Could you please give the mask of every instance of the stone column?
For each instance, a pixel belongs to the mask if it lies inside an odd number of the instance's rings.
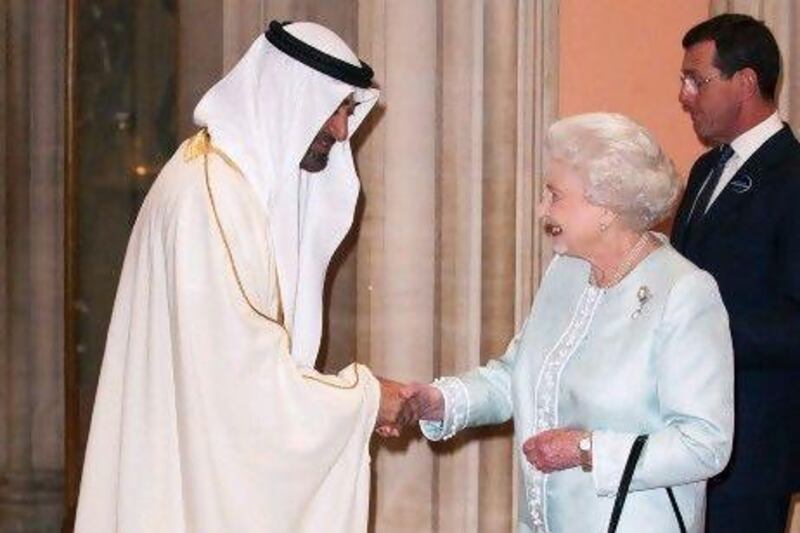
[[[5,450],[2,483],[0,487],[0,531],[55,531],[60,527],[62,510],[64,393],[63,376],[63,128],[65,13],[64,4],[56,1],[35,7],[28,2],[17,0],[8,3],[4,36],[6,111],[2,121],[5,144],[3,191],[6,196],[4,234],[5,245],[4,266],[7,282],[3,301],[5,334],[2,349],[4,390]]]
[[[358,285],[358,356],[378,371],[399,379],[427,380],[433,375],[462,373],[501,353],[527,312],[546,252],[533,215],[539,192],[539,135],[554,113],[556,47],[549,41],[557,24],[557,3],[522,0],[518,2],[465,2],[445,0],[434,3],[405,2],[401,8],[392,2],[362,0],[359,4],[359,52],[375,65],[386,111],[375,116],[359,157],[367,207],[359,242]],[[415,440],[378,446],[375,531],[479,531],[510,530],[514,522],[515,475],[509,427],[466,432],[452,441],[433,445],[430,459]]]
[[[484,164],[483,138],[484,132],[484,30],[485,18],[483,5],[478,2],[468,3],[442,2],[440,40],[440,116],[439,170],[440,190],[438,208],[440,214],[439,263],[440,284],[439,351],[435,366],[435,375],[454,375],[480,365],[482,281],[483,188],[482,183]],[[438,531],[479,533],[483,510],[478,503],[482,482],[480,478],[481,443],[468,434],[462,434],[450,442],[436,445],[437,473],[434,488],[436,494]]]
[[[222,43],[223,29],[221,21],[223,17],[223,7],[218,0],[178,0],[179,23],[177,39],[178,65],[176,114],[178,138],[179,142],[193,134],[197,129],[192,120],[193,111],[202,96],[223,75],[223,56]]]
[[[427,0],[394,1],[390,0],[359,1],[359,51],[373,66],[385,103],[371,119],[371,131],[362,148],[365,155],[359,162],[366,200],[366,209],[358,251],[359,325],[359,360],[368,361],[375,372],[400,380],[432,378],[436,345],[437,237],[437,52],[438,4]],[[382,532],[433,531],[433,459],[425,443],[418,440],[379,448],[375,462],[375,529]]]

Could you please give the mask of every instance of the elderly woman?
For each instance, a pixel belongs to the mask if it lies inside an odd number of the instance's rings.
[[[679,255],[662,235],[647,230],[666,216],[680,189],[673,166],[648,131],[622,115],[594,113],[564,119],[551,126],[547,139],[549,162],[541,213],[556,254],[543,279],[528,319],[503,356],[461,376],[440,378],[431,385],[410,385],[404,393],[428,440],[447,439],[466,427],[501,423],[513,417],[521,466],[519,531],[580,533],[606,530],[626,460],[637,435],[650,435],[635,471],[618,532],[678,532],[678,524],[664,487],[672,487],[688,531],[703,531],[706,480],[722,470],[729,458],[733,427],[732,349],[726,312],[713,278]]]

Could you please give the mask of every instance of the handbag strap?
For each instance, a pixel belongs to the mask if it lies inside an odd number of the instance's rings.
[[[628,494],[629,489],[633,474],[645,444],[649,435],[639,435],[635,439],[626,462],[613,507],[608,529],[608,533],[615,533],[618,525],[623,507]],[[686,533],[686,528],[678,505],[671,487],[667,487],[666,490],[681,533]]]
[[[645,443],[649,435],[638,435],[632,446],[624,468],[623,472],[614,503],[608,529],[608,533],[612,533],[616,532],[617,527],[626,498],[635,468]]]
[[[686,533],[686,528],[680,510],[673,492],[672,487],[667,487],[666,490],[671,504],[678,523],[679,527],[681,533]]]

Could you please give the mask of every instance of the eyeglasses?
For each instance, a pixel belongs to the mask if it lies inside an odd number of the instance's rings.
[[[704,87],[711,82],[720,78],[720,74],[713,74],[702,78],[691,74],[681,74],[680,77],[681,89],[686,91],[690,94],[695,95],[699,93],[702,89]]]

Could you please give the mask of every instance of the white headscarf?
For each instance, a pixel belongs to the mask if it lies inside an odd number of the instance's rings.
[[[208,128],[213,143],[232,158],[255,189],[267,210],[286,324],[292,340],[292,356],[300,366],[311,367],[315,364],[321,338],[324,282],[329,261],[351,226],[359,187],[349,141],[336,143],[331,149],[326,169],[314,174],[300,170],[299,164],[316,134],[347,96],[353,93],[357,106],[347,125],[350,137],[377,101],[378,91],[374,88],[360,89],[321,73],[282,52],[261,35],[229,73],[205,94],[194,111],[195,123]],[[283,26],[287,32],[317,49],[359,67],[359,59],[336,34],[317,24],[302,22]]]

